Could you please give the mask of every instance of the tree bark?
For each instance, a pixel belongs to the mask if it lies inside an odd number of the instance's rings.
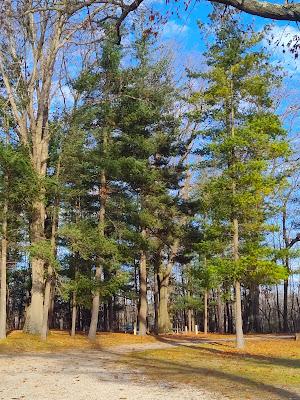
[[[244,341],[243,328],[242,312],[241,295],[241,291],[240,282],[236,279],[235,286],[235,315],[236,337],[236,344],[237,348],[242,349],[245,345]],[[233,224],[233,247],[234,261],[239,261],[239,255],[238,251],[239,243],[238,220],[234,217]]]
[[[283,330],[284,332],[288,332],[289,328],[288,323],[288,292],[289,280],[288,278],[284,280],[283,305]],[[292,244],[293,241],[290,243],[288,235],[287,226],[287,207],[286,202],[283,207],[282,218],[283,239],[285,246],[286,251],[288,252],[288,249],[292,247],[294,243]],[[285,267],[288,274],[290,273],[289,256],[289,255],[287,252],[283,261]]]
[[[76,293],[77,292],[73,291],[72,298],[72,313],[71,330],[71,337],[74,337],[76,333],[76,320],[77,314],[76,297]]]
[[[289,331],[288,320],[288,289],[289,283],[288,279],[285,279],[284,282],[283,301],[283,330],[284,332],[288,332]]]
[[[147,331],[147,315],[148,311],[147,290],[147,265],[146,254],[145,250],[141,250],[140,256],[139,271],[139,304],[138,315],[139,331],[139,335],[142,336],[146,335]],[[142,232],[142,236],[145,237],[147,232],[143,228]]]
[[[55,278],[54,271],[55,273],[53,266],[49,263],[48,263],[46,280],[44,297],[43,312],[43,316],[41,332],[41,339],[46,340],[49,328],[49,312],[52,300],[51,295],[53,292],[55,285],[54,277]],[[51,228],[51,236],[50,240],[51,250],[53,257],[56,257],[56,239],[58,224],[59,202],[59,198],[57,197],[55,198]],[[56,178],[58,178],[60,173],[60,157],[59,159],[56,174]]]
[[[88,336],[90,340],[95,340],[96,336],[97,329],[99,316],[100,296],[100,292],[98,288],[96,288],[93,294],[92,305],[91,315],[91,319]],[[102,269],[101,262],[99,259],[97,267],[96,265],[95,277],[95,281],[96,285],[101,281],[102,273]]]
[[[208,292],[206,289],[204,292],[204,323],[203,321],[204,329],[204,334],[207,334],[208,332]]]
[[[242,315],[241,298],[241,291],[240,282],[236,280],[235,285],[235,311],[236,337],[236,345],[238,349],[243,349],[245,346],[243,331]]]
[[[1,250],[1,265],[0,269],[1,279],[0,283],[1,287],[0,302],[0,339],[6,338],[6,322],[7,292],[7,249],[8,245],[7,236],[7,223],[8,203],[6,199],[4,200],[3,213],[2,229]],[[7,181],[7,176],[5,176],[5,181]]]
[[[154,278],[154,319],[155,317],[154,326],[154,330],[155,334],[158,334],[159,332],[159,327],[158,323],[159,317],[159,298],[158,279],[158,268],[155,269]]]
[[[91,319],[88,336],[90,340],[94,340],[96,339],[96,335],[98,323],[99,310],[100,302],[100,295],[99,290],[96,289],[94,293],[92,303]],[[95,279],[96,283],[100,281],[102,273],[102,268],[99,266],[96,267]]]
[[[171,323],[169,315],[168,306],[168,296],[169,280],[170,276],[168,272],[166,273],[161,272],[157,274],[158,286],[159,297],[158,314],[158,333],[168,333],[171,329]]]
[[[219,333],[223,333],[224,331],[224,311],[222,303],[221,294],[221,290],[220,286],[217,290],[217,305],[218,323],[218,331]]]
[[[252,328],[255,333],[257,333],[261,332],[260,319],[260,311],[259,307],[260,299],[260,292],[259,285],[254,285],[251,289],[250,295],[251,307],[251,316]]]
[[[236,337],[236,342],[237,348],[241,349],[244,348],[243,322],[242,317],[241,291],[240,282],[236,279],[235,286],[235,315]],[[239,223],[238,219],[236,215],[236,211],[233,207],[232,214],[232,222],[233,234],[232,241],[233,259],[236,264],[239,260]],[[233,70],[231,66],[231,72],[230,89],[231,93],[230,106],[230,114],[228,124],[229,133],[232,138],[236,137],[235,136],[235,118],[234,97],[234,93]],[[236,179],[233,175],[232,190],[232,197],[234,198],[236,194]],[[229,163],[229,167],[234,164],[236,160],[235,150],[233,147],[232,154],[232,159]]]
[[[268,18],[276,20],[295,21],[300,21],[300,3],[292,3],[286,2],[280,5],[265,1],[253,0],[209,0],[213,3],[217,3],[226,5],[234,7],[249,14],[259,16],[264,18]]]
[[[49,264],[48,266],[47,277],[46,281],[44,298],[43,311],[43,315],[41,333],[41,337],[42,341],[47,339],[48,329],[48,318],[51,301],[51,285],[53,270],[52,272],[52,268]]]
[[[34,256],[31,261],[32,273],[31,303],[27,309],[25,325],[24,326],[24,331],[33,334],[41,334],[42,331],[43,317],[44,289],[44,260]],[[38,200],[33,203],[33,220],[31,224],[31,244],[37,244],[44,239],[45,206],[43,201]]]
[[[173,267],[175,258],[177,254],[179,246],[179,240],[175,239],[173,245],[172,243],[169,259],[167,265],[163,265],[160,263],[159,267],[159,271],[157,275],[158,289],[159,296],[158,317],[158,333],[168,333],[172,329],[172,325],[170,320],[168,307],[169,293],[169,285],[170,277]]]
[[[107,195],[107,188],[106,173],[103,168],[100,175],[99,196],[100,203],[99,214],[99,218],[98,225],[99,235],[103,237],[105,234],[105,218]],[[99,314],[100,298],[100,291],[96,288],[93,295],[92,308],[91,316],[91,320],[88,337],[92,340],[95,340],[97,330]],[[99,256],[98,262],[96,267],[95,278],[96,286],[101,280],[103,270],[102,265],[102,261]],[[104,152],[106,151],[107,143],[107,132],[104,132],[103,140],[103,144]]]

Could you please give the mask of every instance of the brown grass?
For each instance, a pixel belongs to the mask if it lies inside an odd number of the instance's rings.
[[[55,352],[72,350],[99,349],[131,344],[147,344],[168,342],[175,346],[165,349],[140,351],[125,355],[118,361],[134,369],[141,369],[148,378],[157,382],[167,382],[179,384],[188,384],[198,387],[205,388],[217,394],[225,394],[229,399],[240,400],[268,400],[287,399],[300,400],[300,341],[272,339],[266,335],[264,340],[260,340],[258,336],[253,340],[248,339],[245,351],[238,351],[234,346],[234,342],[217,342],[218,338],[226,339],[234,337],[227,335],[217,335],[211,334],[204,336],[201,332],[198,336],[192,335],[168,335],[156,337],[152,336],[141,337],[122,333],[99,333],[95,342],[90,342],[85,334],[78,334],[72,339],[66,331],[51,331],[46,342],[42,341],[36,336],[26,334],[20,331],[13,331],[8,335],[7,339],[0,341],[0,353],[43,352]],[[205,339],[216,340],[214,344],[194,343],[195,339]]]
[[[74,349],[98,349],[128,344],[151,343],[156,342],[155,337],[149,335],[144,337],[136,336],[131,334],[117,333],[98,333],[95,343],[90,341],[85,334],[79,333],[73,338],[65,331],[54,331],[56,330],[50,332],[46,341],[42,341],[39,336],[27,334],[20,331],[11,331],[5,340],[0,340],[0,353],[31,352],[49,352],[62,351]]]
[[[206,388],[218,394],[222,394],[236,400],[251,400],[264,399],[268,400],[287,399],[300,400],[300,343],[292,340],[258,340],[248,341],[245,351],[239,351],[235,348],[233,343],[203,344],[190,347],[183,345],[170,349],[150,350],[143,352],[133,353],[127,358],[127,362],[137,366],[146,365],[145,373],[150,379],[158,382],[167,381],[171,383],[190,384],[197,387]]]

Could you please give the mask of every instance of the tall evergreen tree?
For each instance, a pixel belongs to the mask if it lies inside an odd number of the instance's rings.
[[[230,273],[234,282],[235,294],[235,320],[237,347],[244,347],[242,319],[241,281],[249,273],[266,275],[277,266],[269,259],[270,252],[262,243],[267,230],[267,196],[271,194],[277,184],[276,179],[270,172],[270,161],[286,155],[288,150],[284,131],[278,118],[272,111],[271,91],[279,81],[278,75],[268,62],[268,55],[259,48],[264,33],[255,33],[251,27],[246,28],[239,24],[238,19],[230,17],[220,21],[216,15],[212,15],[215,38],[214,43],[209,46],[206,56],[209,68],[208,72],[200,75],[207,83],[207,87],[202,93],[207,105],[203,118],[203,122],[209,122],[209,127],[201,132],[206,144],[200,151],[203,157],[201,168],[213,169],[214,173],[203,189],[209,194],[209,220],[221,228],[214,228],[222,232],[224,242],[223,255],[218,261],[226,273]],[[231,238],[229,242],[226,238]]]

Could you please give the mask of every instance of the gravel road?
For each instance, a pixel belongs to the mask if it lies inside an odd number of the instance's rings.
[[[199,390],[189,387],[182,387],[164,382],[155,385],[147,380],[142,371],[128,366],[118,362],[121,353],[132,351],[141,350],[141,346],[125,346],[104,351],[71,351],[64,353],[54,353],[4,355],[0,355],[0,400],[139,400],[154,400],[158,399],[183,400],[222,400],[226,398],[215,395],[204,390]],[[150,344],[142,348],[157,348]],[[163,344],[157,347],[166,347],[169,345]]]

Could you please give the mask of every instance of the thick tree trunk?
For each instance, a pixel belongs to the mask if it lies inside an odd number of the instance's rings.
[[[31,305],[27,308],[26,321],[24,327],[25,331],[32,334],[41,334],[43,321],[44,285],[44,260],[33,256],[31,263],[32,273]],[[39,200],[34,202],[33,207],[33,220],[31,224],[31,244],[37,244],[44,239],[45,206],[43,201]]]
[[[243,328],[242,316],[241,299],[241,291],[240,282],[236,281],[235,284],[235,315],[236,335],[236,342],[237,348],[242,349],[245,345],[244,341]]]
[[[99,290],[96,289],[94,293],[92,303],[91,320],[89,329],[89,333],[88,335],[89,339],[94,340],[96,339],[96,334],[97,330],[99,313],[100,299],[100,295]],[[95,278],[96,282],[100,281],[102,273],[102,268],[98,266],[96,269]]]
[[[157,275],[158,288],[159,298],[158,321],[158,333],[167,333],[172,329],[172,325],[170,319],[168,307],[169,291],[169,287],[170,277],[173,267],[174,263],[174,259],[177,254],[179,246],[179,240],[175,239],[172,245],[168,262],[165,266],[159,263],[158,269],[159,271]]]
[[[138,315],[139,331],[139,335],[144,336],[147,332],[147,315],[148,311],[147,290],[147,267],[146,254],[143,249],[140,256],[139,271],[139,306]],[[142,235],[145,236],[145,232],[143,229]]]
[[[0,298],[0,339],[4,339],[6,336],[6,311],[7,303],[6,305],[7,295],[7,264],[7,219],[8,205],[6,200],[4,201],[3,214],[2,229],[1,252],[1,263],[0,270],[1,278],[0,282],[1,288],[0,286],[1,291]]]
[[[169,277],[169,273],[165,274],[162,272],[157,275],[158,283],[159,298],[158,315],[158,332],[161,333],[166,333],[170,332],[171,328],[171,323],[169,315],[168,306],[168,299]]]
[[[238,349],[243,349],[245,345],[244,341],[242,313],[241,292],[240,282],[236,280],[235,285],[235,316],[236,338],[236,345]],[[233,223],[233,246],[234,260],[237,261],[239,260],[239,256],[238,251],[239,243],[238,220],[234,218]]]

